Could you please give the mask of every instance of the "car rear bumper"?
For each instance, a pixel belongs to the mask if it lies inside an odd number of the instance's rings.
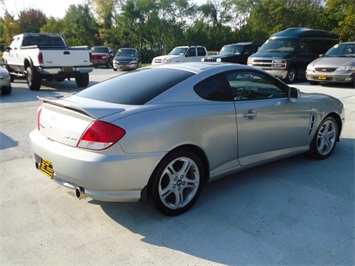
[[[44,137],[37,129],[30,133],[31,150],[34,156],[36,168],[40,169],[43,158],[51,163],[53,171],[51,179],[64,186],[72,189],[79,188],[83,188],[86,195],[94,199],[105,201],[125,202],[136,201],[140,199],[141,192],[147,184],[152,173],[157,163],[164,154],[160,153],[125,154],[118,148],[115,154],[108,154],[72,147],[55,142]]]

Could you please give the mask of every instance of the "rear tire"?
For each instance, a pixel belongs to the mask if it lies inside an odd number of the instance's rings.
[[[148,186],[148,192],[153,205],[155,206],[158,211],[165,215],[174,216],[184,213],[191,208],[198,198],[202,190],[205,179],[205,171],[202,163],[199,157],[191,151],[186,150],[182,150],[171,153],[159,163],[152,176]]]
[[[41,85],[41,79],[40,75],[36,69],[29,66],[26,69],[26,77],[28,86],[30,90],[36,91],[40,89]]]
[[[12,90],[12,89],[11,85],[10,87],[5,87],[1,88],[1,95],[7,95],[11,94]]]
[[[87,87],[89,83],[89,74],[87,73],[82,73],[80,74],[75,77],[76,83],[78,87]]]
[[[334,118],[329,116],[324,119],[320,124],[310,146],[310,155],[317,159],[326,159],[331,155],[335,148],[338,137],[339,132],[338,131],[338,126]]]

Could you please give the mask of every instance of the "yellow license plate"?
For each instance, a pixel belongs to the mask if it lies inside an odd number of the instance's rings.
[[[64,72],[72,72],[73,71],[73,67],[64,67]]]
[[[41,172],[51,179],[53,178],[53,167],[51,162],[47,160],[42,158],[41,161],[39,169]]]
[[[318,75],[318,79],[321,80],[326,80],[327,76],[325,75]]]

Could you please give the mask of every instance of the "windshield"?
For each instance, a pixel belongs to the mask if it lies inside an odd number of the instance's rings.
[[[273,39],[268,39],[261,47],[259,51],[262,52],[273,53],[275,53],[280,52],[278,53],[292,52],[294,51],[297,45],[297,39],[289,38],[277,38]]]
[[[223,46],[219,53],[219,55],[225,55],[223,56],[234,55],[240,55],[242,50],[243,46],[239,45],[232,45],[234,46],[229,45],[227,46]]]
[[[188,48],[175,48],[168,54],[171,55],[184,55],[186,52]]]
[[[355,43],[346,43],[342,44],[337,44],[335,45],[326,52],[325,56],[330,57],[355,57]]]
[[[116,54],[116,56],[121,56],[132,57],[136,57],[137,55],[137,51],[134,49],[125,49],[123,50],[119,49]]]
[[[92,53],[107,53],[109,52],[107,47],[96,47],[91,49]]]

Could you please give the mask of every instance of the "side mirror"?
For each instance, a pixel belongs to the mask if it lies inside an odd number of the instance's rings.
[[[7,53],[8,52],[13,49],[9,46],[6,48]]]
[[[295,103],[296,101],[300,96],[300,90],[296,88],[292,87],[291,88],[290,86],[289,91],[288,97],[290,102]]]

